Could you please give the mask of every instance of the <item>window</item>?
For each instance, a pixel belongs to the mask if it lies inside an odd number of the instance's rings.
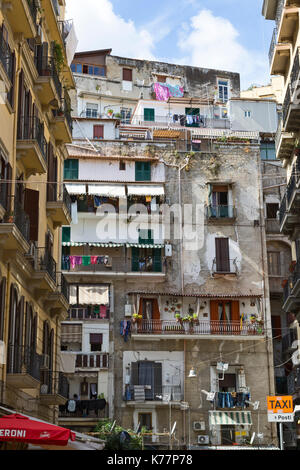
[[[229,198],[228,187],[227,185],[210,185],[209,206],[209,217],[214,217],[218,218],[223,217],[228,217],[232,216],[232,211],[229,206],[228,203]]]
[[[76,159],[69,159],[64,161],[64,179],[69,180],[74,180],[78,179],[79,165],[79,161]]]
[[[103,139],[104,137],[104,126],[102,125],[94,125],[93,128],[93,138],[96,139]]]
[[[125,171],[126,169],[126,163],[124,161],[120,161],[119,164],[119,170],[121,171]]]
[[[155,120],[155,110],[152,108],[144,108],[144,121],[150,121],[154,122]]]
[[[123,75],[122,77],[123,81],[132,81],[132,69],[124,68],[123,69]]]
[[[273,142],[262,142],[260,148],[261,159],[264,160],[276,160],[276,154],[275,143]]]
[[[230,268],[229,247],[229,239],[227,238],[215,238],[216,260],[216,272],[223,273],[230,272]]]
[[[161,249],[159,248],[151,249],[153,248],[142,248],[132,247],[132,272],[162,272],[162,262]]]
[[[157,396],[162,394],[162,363],[155,362],[149,361],[139,361],[131,363],[131,388],[133,389],[133,393],[135,393],[134,386],[139,385],[151,386],[146,388],[145,389],[145,400],[160,400]]]
[[[93,65],[76,63],[72,63],[71,65],[71,69],[73,73],[82,73],[90,75],[103,76],[105,76],[105,67],[96,65],[98,66]]]
[[[152,429],[152,413],[138,413],[138,421],[140,425],[141,428],[145,428],[147,431],[151,431]]]
[[[250,118],[251,116],[251,111],[247,110],[249,111],[245,111],[244,113],[246,118]]]
[[[151,181],[151,163],[149,162],[135,162],[135,181]]]
[[[121,114],[121,122],[124,124],[129,124],[131,120],[131,109],[123,108],[122,108],[120,112]]]
[[[277,217],[277,213],[279,209],[279,203],[267,203],[266,205],[267,219],[276,219]]]
[[[228,80],[218,80],[218,94],[219,100],[223,102],[227,102],[229,97],[229,84]]]
[[[62,242],[66,242],[64,243],[70,242],[71,238],[71,227],[67,226],[69,227],[62,227]]]
[[[268,252],[268,265],[269,275],[276,275],[280,276],[281,272],[280,261],[280,252]]]
[[[157,82],[162,83],[166,83],[166,76],[158,75],[156,77]]]
[[[88,103],[87,102],[86,109],[86,118],[97,118],[98,114],[98,104]]]
[[[281,339],[282,335],[281,324],[281,319],[280,315],[273,315],[271,316],[272,330],[272,337],[277,340]]]
[[[96,351],[100,351],[102,350],[102,346],[103,336],[102,334],[90,334],[90,349],[92,352]]]

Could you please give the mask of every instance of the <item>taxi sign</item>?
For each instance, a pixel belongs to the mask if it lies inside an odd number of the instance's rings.
[[[294,418],[293,405],[293,396],[267,396],[268,422],[293,422]]]

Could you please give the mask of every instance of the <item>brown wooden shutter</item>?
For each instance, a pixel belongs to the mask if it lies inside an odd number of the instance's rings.
[[[282,335],[281,326],[281,319],[280,315],[273,315],[271,316],[272,328],[272,336],[277,339],[281,339]]]
[[[232,301],[231,304],[231,320],[234,325],[233,330],[233,334],[240,334],[240,308],[239,301]]]
[[[162,363],[153,362],[153,369],[154,369],[153,373],[154,377],[154,381],[152,393],[154,394],[154,398],[155,400],[157,393],[159,396],[162,392]]]
[[[211,300],[210,303],[210,315],[211,329],[211,333],[214,334],[218,334],[219,332],[219,322],[218,307],[219,301],[217,300]]]
[[[28,214],[30,221],[30,241],[38,241],[39,218],[39,191],[33,190],[27,188],[25,189],[24,210]]]
[[[216,251],[216,268],[217,272],[230,272],[229,248],[229,242],[228,238],[217,238],[215,239]]]
[[[88,393],[88,383],[86,382],[81,382],[80,385],[80,394],[83,395],[87,395]]]
[[[93,138],[95,139],[104,138],[104,126],[102,125],[94,125],[93,128]]]
[[[102,344],[103,334],[90,334],[90,343],[93,344]]]
[[[124,68],[123,69],[123,80],[126,81],[132,81],[132,69]]]
[[[23,121],[24,109],[24,99],[25,95],[24,80],[24,75],[23,70],[21,70],[19,76],[19,80],[18,101],[18,137],[23,140],[23,133],[24,125]]]
[[[138,369],[139,363],[137,362],[132,362],[131,365],[131,376],[130,381],[131,385],[139,385],[139,380]]]

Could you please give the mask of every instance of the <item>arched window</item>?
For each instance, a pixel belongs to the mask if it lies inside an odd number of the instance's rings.
[[[23,333],[24,311],[24,299],[23,295],[19,301],[19,299],[17,290],[15,286],[11,284],[10,295],[10,307],[9,330],[8,344],[7,373],[20,373],[22,366],[22,362],[24,358],[23,347]]]
[[[5,304],[6,292],[6,278],[2,278],[0,285],[0,341],[3,341],[4,339],[4,324],[5,312],[5,308],[6,302]]]

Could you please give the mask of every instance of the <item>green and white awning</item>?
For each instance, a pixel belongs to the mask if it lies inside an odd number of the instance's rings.
[[[210,425],[252,425],[252,419],[250,411],[209,411],[209,421]]]
[[[129,248],[158,248],[160,249],[164,247],[164,244],[144,244],[134,243],[132,244],[126,244],[126,247]]]
[[[62,242],[62,246],[76,247],[81,246],[101,247],[110,248],[116,248],[124,246],[124,243],[112,243],[106,242],[108,243],[102,242],[103,243],[95,242],[74,242],[70,241],[72,242]]]

